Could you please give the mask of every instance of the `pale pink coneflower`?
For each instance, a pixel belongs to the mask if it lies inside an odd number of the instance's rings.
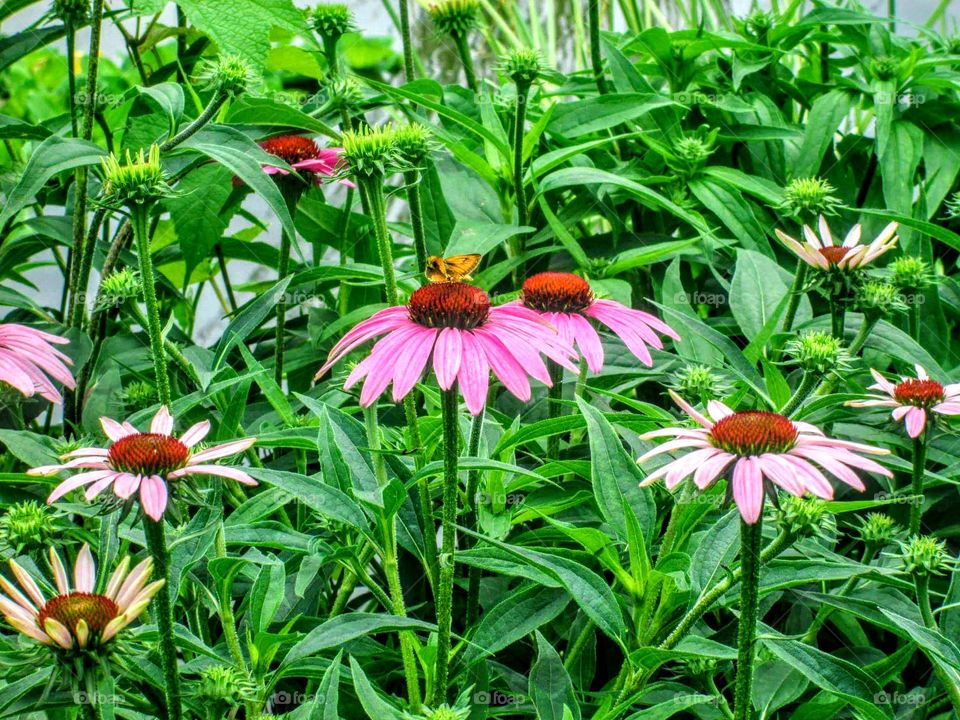
[[[876,383],[867,389],[882,391],[883,395],[869,395],[867,399],[847,401],[846,405],[854,407],[893,407],[892,416],[895,421],[904,421],[908,435],[912,438],[919,437],[927,425],[929,411],[944,416],[953,416],[960,415],[960,383],[944,385],[937,381],[930,379],[923,367],[915,364],[916,378],[902,377],[898,384],[888,380],[875,370],[870,369]]]
[[[446,391],[457,383],[471,413],[477,416],[485,407],[490,370],[514,396],[523,401],[531,399],[530,376],[550,387],[550,374],[539,353],[574,371],[575,351],[557,335],[556,330],[532,310],[513,304],[491,306],[490,298],[482,289],[461,282],[445,282],[423,286],[412,294],[408,305],[386,308],[352,328],[332,349],[317,378],[327,372],[332,365],[356,347],[380,335],[386,335],[375,343],[368,356],[358,363],[343,386],[347,389],[364,379],[359,403],[368,408],[393,382],[392,395],[394,402],[400,402],[412,389],[432,360],[439,387]]]
[[[895,222],[889,223],[874,240],[867,244],[860,244],[862,227],[858,224],[853,227],[840,244],[835,243],[833,236],[825,218],[822,215],[819,219],[819,234],[807,225],[803,225],[803,234],[806,242],[802,243],[778,229],[776,235],[801,261],[819,270],[853,270],[862,268],[895,246],[898,240],[896,233],[899,224]]]
[[[732,463],[731,484],[733,498],[744,521],[749,524],[756,523],[761,514],[765,490],[765,480],[798,497],[808,492],[822,499],[833,499],[833,487],[821,470],[826,471],[844,483],[862,492],[866,488],[852,468],[892,477],[892,473],[881,465],[856,453],[880,455],[890,454],[888,450],[853,442],[829,438],[813,425],[789,419],[777,413],[761,411],[734,411],[719,401],[709,401],[707,415],[700,413],[671,390],[672,399],[702,427],[692,429],[676,427],[658,429],[640,436],[645,440],[662,437],[675,437],[638,458],[640,464],[661,453],[691,449],[685,456],[670,462],[648,475],[641,484],[648,485],[663,477],[669,490],[693,473],[693,481],[701,491],[720,478]]]
[[[247,450],[255,443],[256,438],[245,438],[193,452],[193,448],[206,436],[210,429],[209,420],[194,425],[178,438],[172,435],[174,420],[166,406],[162,406],[152,420],[149,432],[140,432],[128,422],[121,423],[106,417],[101,417],[101,426],[112,443],[108,448],[91,447],[74,450],[63,456],[64,464],[36,467],[27,472],[32,475],[50,475],[66,470],[86,470],[63,481],[54,489],[46,502],[52,503],[74,489],[88,485],[85,498],[90,501],[112,484],[115,496],[126,501],[139,491],[140,503],[146,515],[156,521],[161,519],[167,505],[170,484],[189,475],[210,475],[224,477],[249,486],[257,485],[256,480],[243,470],[210,463]]]
[[[594,319],[607,327],[621,339],[629,351],[649,368],[654,362],[647,346],[662,349],[664,345],[657,332],[676,340],[680,339],[678,333],[652,314],[634,309],[609,299],[596,299],[587,281],[576,274],[561,272],[544,272],[532,276],[524,282],[519,304],[540,313],[543,318],[556,328],[561,339],[578,348],[591,372],[598,373],[603,367],[604,353],[599,334],[589,320]]]
[[[37,583],[14,559],[8,562],[19,587],[0,576],[0,610],[9,624],[21,633],[44,645],[65,650],[94,650],[102,648],[141,614],[164,583],[161,579],[148,584],[153,566],[152,559],[146,558],[130,571],[130,557],[124,557],[111,576],[102,594],[96,592],[96,568],[89,546],[84,544],[76,558],[72,580],[56,551],[50,547],[49,557],[57,593],[47,600]]]
[[[62,403],[62,396],[49,378],[56,380],[69,389],[75,389],[75,381],[68,367],[73,360],[52,345],[70,343],[67,339],[26,326],[0,323],[0,380],[28,398],[37,393],[49,402]]]

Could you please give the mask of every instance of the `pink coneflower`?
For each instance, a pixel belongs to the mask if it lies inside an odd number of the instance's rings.
[[[556,328],[561,339],[571,345],[575,343],[592,373],[597,373],[603,368],[604,354],[599,334],[590,321],[591,317],[611,329],[636,357],[648,367],[653,364],[648,345],[661,350],[664,344],[655,332],[660,332],[676,340],[680,339],[678,334],[665,323],[649,313],[633,309],[611,300],[595,299],[589,284],[582,278],[571,273],[557,272],[543,272],[528,278],[524,283],[519,304],[537,312]]]
[[[868,399],[848,401],[846,405],[856,407],[893,407],[892,416],[895,421],[904,420],[909,437],[914,438],[920,436],[926,426],[929,412],[950,416],[960,415],[960,383],[945,385],[930,378],[922,366],[915,364],[916,378],[902,377],[899,383],[890,382],[875,370],[870,369],[876,383],[867,389],[882,391],[886,395],[869,395]]]
[[[889,454],[888,450],[852,442],[828,438],[817,428],[807,423],[792,421],[778,413],[759,411],[734,411],[717,400],[708,404],[708,417],[698,412],[671,390],[672,399],[702,427],[698,428],[663,428],[641,435],[644,440],[661,437],[676,437],[645,454],[637,460],[642,463],[659,454],[681,449],[695,449],[683,457],[668,463],[647,476],[641,484],[646,486],[664,476],[669,490],[692,474],[696,486],[702,490],[716,481],[733,463],[731,483],[733,498],[744,521],[753,525],[761,515],[766,479],[797,497],[808,491],[821,499],[833,498],[833,488],[820,468],[861,492],[866,489],[852,467],[891,477],[892,473],[874,461],[859,456],[856,452],[880,455]]]
[[[346,390],[365,378],[360,398],[361,406],[368,407],[393,383],[392,397],[395,402],[402,400],[418,381],[431,359],[440,389],[449,390],[457,381],[470,413],[478,415],[485,405],[491,369],[511,393],[524,402],[531,398],[530,376],[549,386],[551,382],[549,372],[539,353],[572,370],[575,353],[537,313],[515,304],[492,307],[488,295],[480,288],[460,282],[446,282],[423,286],[412,294],[408,305],[386,308],[352,328],[334,347],[316,377],[320,377],[336,362],[362,343],[386,333],[350,374],[345,385]]]
[[[313,139],[294,135],[283,135],[260,142],[260,147],[266,152],[282,159],[295,170],[308,175],[312,175],[317,184],[321,184],[324,178],[335,177],[339,171],[343,149],[336,147],[319,148]],[[276,167],[267,165],[262,168],[268,174],[288,175],[289,171]],[[355,187],[351,182],[344,180],[343,184]]]
[[[16,324],[0,324],[0,381],[9,385],[25,396],[30,397],[36,392],[48,401],[56,403],[62,402],[62,397],[47,375],[71,389],[75,388],[75,381],[67,366],[72,364],[72,360],[52,344],[68,344],[69,340],[36,329]]]
[[[777,229],[776,236],[805,263],[820,270],[847,270],[860,269],[895,246],[898,240],[896,234],[898,223],[890,222],[873,241],[865,245],[860,244],[862,228],[858,223],[851,229],[841,244],[835,244],[832,234],[825,218],[819,217],[819,236],[808,226],[804,224],[803,231],[806,243],[802,243]]]
[[[256,480],[238,468],[210,464],[211,461],[234,455],[251,447],[257,439],[247,438],[192,452],[192,448],[206,436],[210,429],[209,420],[192,425],[179,439],[172,435],[174,420],[167,408],[163,405],[152,420],[149,432],[139,432],[128,422],[121,423],[106,417],[101,417],[101,426],[112,443],[109,448],[88,447],[75,450],[63,456],[64,464],[38,467],[27,471],[32,475],[51,475],[64,470],[85,469],[90,471],[74,475],[60,483],[53,491],[46,502],[52,503],[74,489],[88,485],[86,499],[91,500],[112,484],[114,495],[123,500],[129,500],[139,489],[139,497],[144,513],[154,520],[159,521],[167,507],[169,483],[189,475],[211,475],[229,478],[246,485],[257,485]]]
[[[72,583],[58,554],[50,547],[49,554],[57,594],[47,600],[34,579],[12,559],[9,564],[20,589],[0,575],[0,610],[9,624],[22,633],[45,645],[68,650],[101,648],[142,613],[164,582],[160,580],[147,584],[154,563],[148,558],[129,571],[130,559],[126,556],[112,574],[102,595],[96,592],[96,568],[89,546],[84,543],[76,559]]]

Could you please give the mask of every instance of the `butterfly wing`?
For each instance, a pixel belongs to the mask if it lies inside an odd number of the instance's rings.
[[[446,263],[442,257],[434,256],[430,256],[427,261],[425,271],[425,275],[430,282],[443,282],[447,280]]]
[[[442,259],[446,266],[446,277],[451,280],[458,281],[472,279],[470,273],[476,269],[481,261],[481,254],[467,254]]]

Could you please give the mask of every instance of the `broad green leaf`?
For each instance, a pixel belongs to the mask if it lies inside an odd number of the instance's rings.
[[[577,719],[581,718],[580,709],[571,680],[558,653],[537,629],[535,633],[537,649],[537,658],[530,671],[528,693],[536,710],[538,720],[563,720],[570,717]]]
[[[355,612],[348,612],[325,621],[317,625],[301,640],[292,647],[283,662],[289,664],[295,660],[317,654],[323,651],[339,647],[350,641],[373,634],[409,630],[436,631],[436,625],[412,618],[377,613]]]

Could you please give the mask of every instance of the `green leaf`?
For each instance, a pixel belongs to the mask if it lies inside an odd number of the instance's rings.
[[[798,671],[819,688],[844,699],[856,708],[864,718],[884,720],[894,717],[888,707],[876,704],[876,697],[882,689],[874,679],[854,664],[797,641],[776,637],[774,631],[770,630],[774,637],[764,637],[761,641],[771,653]]]
[[[402,714],[379,696],[360,666],[351,655],[350,659],[351,673],[358,698],[364,710],[371,720],[404,720]]]
[[[786,295],[790,292],[791,276],[773,260],[762,254],[748,250],[742,250],[737,253],[736,266],[730,290],[730,310],[748,340],[753,340],[771,319]],[[802,322],[810,318],[812,314],[808,298],[803,297],[797,310],[797,321]]]
[[[319,623],[301,640],[292,647],[284,660],[284,664],[288,664],[298,659],[311,656],[326,650],[339,647],[349,642],[372,634],[410,630],[436,631],[436,625],[412,618],[381,614],[358,612],[349,612]]]
[[[42,142],[33,152],[17,183],[7,196],[5,205],[0,215],[0,227],[2,227],[21,210],[29,204],[48,181],[54,176],[62,172],[96,164],[106,155],[106,151],[91,142],[79,139],[51,136]]]
[[[240,55],[257,67],[262,67],[270,47],[270,33],[273,28],[280,28],[299,34],[305,38],[313,38],[306,27],[304,14],[296,8],[291,0],[219,0],[215,4],[204,0],[183,0],[177,3],[183,10],[192,25],[205,34],[218,46],[221,54]]]
[[[549,132],[568,138],[575,138],[588,134],[611,128],[626,122],[636,120],[659,108],[679,105],[675,101],[666,96],[653,93],[619,93],[599,96],[557,105],[548,127]]]
[[[571,680],[558,653],[539,631],[535,631],[537,650],[537,659],[531,668],[528,685],[528,694],[536,710],[538,720],[563,720],[571,716],[575,719],[581,718],[579,704],[576,698]]]
[[[339,134],[328,125],[292,106],[266,98],[243,96],[231,106],[227,119],[229,123],[236,125],[247,125],[292,128],[322,135],[335,140],[339,138]]]
[[[256,479],[274,487],[280,488],[321,516],[344,523],[364,531],[368,525],[366,517],[356,502],[343,492],[319,480],[294,473],[264,468],[247,468],[248,473]]]
[[[278,282],[266,292],[260,295],[241,308],[231,322],[224,331],[215,351],[214,368],[218,368],[232,349],[242,342],[269,316],[275,311],[276,305],[281,296],[285,293],[292,277],[288,276]]]
[[[648,541],[653,533],[656,517],[656,509],[651,489],[638,486],[645,475],[637,465],[635,459],[629,456],[615,430],[599,410],[582,398],[577,397],[578,407],[585,418],[589,436],[592,484],[594,495],[602,515],[615,528],[622,540],[628,537],[628,524],[625,507],[629,507],[637,519]]]
[[[566,608],[570,601],[568,593],[561,589],[533,584],[505,595],[499,602],[483,614],[466,654],[465,662],[469,662],[485,654],[492,655],[520,640],[541,626],[552,621]]]
[[[689,184],[689,188],[696,198],[709,210],[714,213],[740,243],[742,247],[772,257],[773,253],[765,232],[756,217],[750,205],[741,194],[717,181],[709,179],[694,179]]]
[[[793,164],[791,178],[802,178],[818,175],[822,161],[841,123],[848,115],[852,106],[853,99],[850,93],[839,89],[835,89],[821,95],[815,100],[809,112],[805,126],[804,138]]]
[[[675,240],[652,244],[626,250],[616,255],[605,269],[604,273],[606,277],[611,277],[626,271],[663,261],[672,257],[689,247],[701,242],[700,237],[683,240]]]

